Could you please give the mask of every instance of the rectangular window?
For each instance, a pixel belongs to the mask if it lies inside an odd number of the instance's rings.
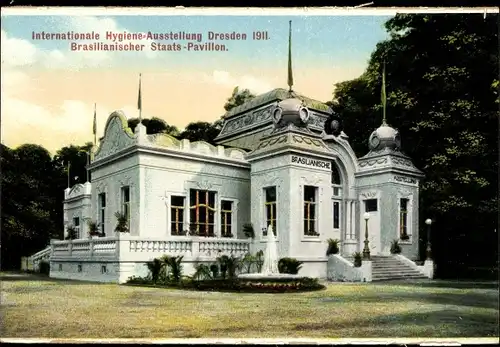
[[[319,236],[319,234],[316,227],[317,223],[317,197],[316,199],[317,193],[317,187],[309,186],[304,186],[304,234],[308,236]]]
[[[171,231],[171,235],[185,235],[184,221],[185,215],[185,197],[179,196],[171,196],[170,201],[170,209]]]
[[[62,264],[58,264],[59,271],[63,271],[61,270],[63,269]]]
[[[378,201],[379,200],[375,199],[364,200],[365,204],[365,212],[377,212],[378,208]]]
[[[125,186],[121,188],[121,195],[122,209],[122,213],[126,216],[128,223],[129,228],[130,226],[130,188],[129,186]]]
[[[340,227],[340,202],[336,201],[334,201],[333,204],[333,228],[335,229],[339,229]]]
[[[82,272],[82,266],[80,263],[78,266],[78,272]]]
[[[273,230],[274,234],[277,235],[276,225],[277,215],[277,204],[276,187],[269,187],[264,189],[265,199],[265,205],[266,223],[265,227],[263,231],[264,236],[267,236],[267,229],[270,224]]]
[[[76,239],[79,239],[80,237],[80,218],[78,217],[74,217],[73,220],[73,225],[75,230],[76,236],[75,234]]]
[[[101,192],[98,196],[98,222],[100,229],[101,232],[104,236],[105,232],[105,219],[106,199],[106,194]]]
[[[224,237],[233,237],[232,230],[233,205],[232,201],[221,200],[221,236]]]
[[[102,265],[101,268],[101,273],[103,274],[107,273],[107,269],[106,265]]]
[[[408,210],[408,199],[400,199],[400,236],[401,240],[408,240],[407,218]]]
[[[216,192],[205,190],[198,190],[190,189],[190,232],[192,235],[207,236],[215,237],[215,212],[216,214],[215,202]]]

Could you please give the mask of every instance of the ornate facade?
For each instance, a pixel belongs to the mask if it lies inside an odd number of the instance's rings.
[[[418,185],[423,175],[401,151],[401,142],[399,132],[384,123],[371,134],[368,155],[358,159],[349,144],[347,135],[342,131],[342,121],[327,105],[284,89],[276,89],[233,109],[225,115],[217,146],[202,142],[180,141],[166,134],[147,135],[144,125],[139,124],[133,133],[128,127],[124,114],[118,111],[111,114],[105,126],[105,133],[88,168],[91,172],[92,182],[66,189],[64,207],[66,228],[78,230],[76,240],[52,240],[51,277],[123,282],[130,276],[142,276],[146,274],[145,262],[164,254],[184,255],[185,269],[189,274],[196,262],[212,261],[222,253],[240,256],[263,249],[268,225],[272,225],[278,241],[279,256],[296,258],[304,262],[301,274],[326,278],[328,239],[340,239],[340,254],[346,257],[363,250],[367,225],[371,255],[389,255],[390,243],[397,238],[400,242],[403,255],[411,259],[418,258]],[[117,233],[117,212],[127,220],[127,233]],[[98,224],[99,236],[91,236],[89,221]],[[246,236],[243,226],[252,224],[254,238]]]

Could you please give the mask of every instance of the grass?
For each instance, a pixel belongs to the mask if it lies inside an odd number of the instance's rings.
[[[499,335],[498,285],[493,283],[470,283],[434,281],[358,284],[330,284],[324,291],[288,294],[253,294],[201,292],[59,280],[34,275],[16,276],[2,274],[1,296],[2,322],[0,333],[1,337],[44,338],[295,338],[368,338],[477,337],[495,337]]]

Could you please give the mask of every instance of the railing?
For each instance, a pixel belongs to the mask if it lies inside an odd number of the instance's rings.
[[[250,251],[250,242],[247,240],[238,240],[223,238],[213,238],[209,239],[202,237],[172,237],[169,239],[160,239],[142,238],[125,234],[117,236],[92,239],[64,241],[58,240],[53,240],[51,244],[52,250],[52,256],[55,258],[74,258],[89,259],[98,257],[113,258],[128,261],[146,261],[159,256],[167,254],[172,255],[181,255],[188,259],[192,259],[200,257],[204,258],[207,257],[212,258],[222,254],[242,256]]]
[[[114,237],[104,237],[106,238],[90,239],[81,239],[68,241],[54,240],[52,241],[51,245],[54,257],[91,257],[95,255],[112,256],[116,254],[117,239]]]
[[[44,260],[48,261],[50,259],[51,253],[51,248],[49,245],[48,247],[34,254],[28,258],[28,268],[32,269],[36,271],[39,269],[40,262]]]

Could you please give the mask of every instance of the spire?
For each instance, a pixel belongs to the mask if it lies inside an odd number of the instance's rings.
[[[386,125],[386,99],[387,99],[386,95],[386,91],[385,72],[385,59],[383,62],[382,81],[381,99],[383,112],[383,116],[382,125]]]
[[[292,53],[291,46],[292,26],[292,22],[290,19],[289,24],[289,40],[288,59],[288,82],[289,90],[291,93],[293,84],[292,63]]]
[[[96,132],[97,134],[97,129],[96,112],[96,102],[94,105],[93,128],[93,134],[94,138],[93,143],[95,148],[96,147],[97,141]]]
[[[139,86],[138,97],[138,101],[139,119],[139,123],[142,123],[142,106],[141,89],[141,75],[143,74],[140,74],[139,77]]]

